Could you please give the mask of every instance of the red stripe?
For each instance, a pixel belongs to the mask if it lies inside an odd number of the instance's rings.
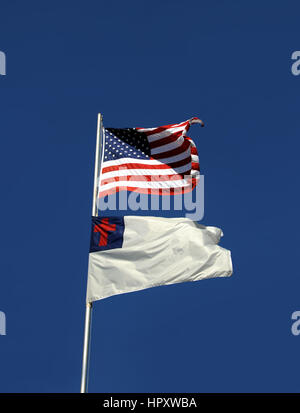
[[[177,155],[183,152],[189,148],[190,147],[190,143],[186,140],[181,144],[181,146],[175,149],[157,154],[152,154],[152,157],[155,159],[160,159],[172,157]]]
[[[148,135],[146,136],[148,136],[162,132],[168,129],[170,129],[180,127],[184,130],[188,125],[189,127],[189,122],[187,121],[181,124],[176,126],[173,124],[169,125],[165,125],[154,129],[155,130],[149,130],[148,132],[147,128],[136,128],[137,130],[142,129],[147,129],[142,131]]]
[[[165,196],[173,195],[177,195],[191,192],[194,188],[197,185],[198,181],[196,178],[192,178],[192,185],[188,187],[182,188],[176,188],[164,189],[160,188],[154,189],[141,188],[133,187],[122,187],[122,186],[104,191],[98,194],[100,198],[105,197],[103,196],[114,194],[121,191],[131,191],[145,194],[156,195],[167,195]]]
[[[144,164],[134,163],[124,163],[124,164],[113,166],[106,167],[102,168],[102,173],[112,172],[112,171],[128,169],[170,169],[170,165],[165,164],[157,165]]]
[[[142,129],[144,133],[146,133],[148,136],[154,134],[159,133],[167,129],[173,128],[182,127],[183,131],[184,129],[188,130],[190,126],[190,122],[192,123],[193,120],[201,120],[197,117],[193,117],[187,121],[177,124],[163,125],[165,126],[158,127],[152,130],[147,130],[147,128],[135,128],[136,130],[140,130]],[[202,122],[201,126],[204,126]]]
[[[166,164],[161,163],[160,165],[138,164],[137,163],[131,164],[127,164],[127,163],[119,165],[106,167],[102,168],[102,174],[109,172],[125,169],[170,169],[170,168],[174,169],[185,165],[191,162],[191,157],[189,156],[179,161],[177,161],[172,163]]]
[[[175,174],[173,175],[131,175],[115,177],[107,178],[108,179],[103,178],[101,181],[101,185],[104,185],[112,182],[127,181],[156,182],[161,182],[170,181],[181,180],[184,178],[184,174]]]
[[[182,159],[182,160],[171,163],[169,163],[169,166],[174,169],[178,167],[184,166],[185,165],[191,162],[191,156],[187,156],[189,157]]]
[[[174,142],[174,141],[178,140],[179,137],[182,136],[182,131],[179,132],[171,134],[168,136],[157,140],[153,142],[149,142],[149,144],[151,149],[156,148],[163,145]]]

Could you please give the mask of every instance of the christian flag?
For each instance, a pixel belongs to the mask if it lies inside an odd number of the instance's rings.
[[[92,217],[92,225],[88,275],[87,301],[90,302],[102,299],[113,295],[136,291],[157,286],[217,277],[226,277],[232,274],[231,252],[218,245],[223,232],[218,228],[201,225],[186,218],[167,218],[132,216],[106,218]]]

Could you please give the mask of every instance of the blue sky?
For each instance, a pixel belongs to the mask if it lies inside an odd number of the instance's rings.
[[[0,49],[7,55],[7,76],[0,76],[1,196],[1,267],[0,308],[7,316],[7,336],[0,336],[0,392],[79,392],[80,383],[83,331],[97,113],[102,111],[105,125],[115,127],[142,126],[147,127],[179,122],[197,115],[206,122],[206,129],[193,127],[190,136],[196,141],[200,157],[201,172],[205,175],[205,216],[201,223],[221,227],[225,235],[221,244],[232,251],[234,274],[230,279],[217,279],[158,288],[113,297],[94,304],[90,384],[91,392],[299,392],[299,359],[300,337],[291,335],[291,313],[300,309],[299,292],[299,130],[300,78],[291,74],[291,53],[299,48],[299,2],[166,0],[154,1],[74,1],[12,1],[1,4],[0,27]]]

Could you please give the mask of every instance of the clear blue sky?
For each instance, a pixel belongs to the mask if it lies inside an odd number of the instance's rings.
[[[1,198],[1,261],[0,308],[7,316],[7,336],[0,336],[0,392],[78,392],[80,384],[85,296],[92,197],[94,152],[97,111],[103,112],[105,125],[115,127],[154,126],[182,121],[197,115],[207,124],[203,130],[194,125],[191,135],[197,142],[202,172],[205,176],[205,216],[201,223],[221,227],[225,235],[221,244],[232,251],[234,274],[230,279],[218,279],[157,288],[110,298],[96,303],[93,320],[90,392],[232,392],[299,391],[300,338],[291,334],[291,312],[300,310],[299,249],[299,132],[300,78],[291,74],[291,53],[300,49],[299,22],[300,4],[295,1],[201,1],[197,0],[121,1],[12,1],[1,4],[0,27],[0,49],[7,54],[7,76],[0,76]]]

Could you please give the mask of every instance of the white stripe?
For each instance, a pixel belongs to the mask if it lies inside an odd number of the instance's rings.
[[[179,161],[186,158],[190,155],[190,147],[189,147],[183,152],[182,152],[179,154],[172,157],[160,159],[160,162],[163,163],[169,164],[175,162]]]
[[[173,149],[177,149],[182,143],[183,145],[184,139],[182,135],[175,141],[155,148],[151,149],[151,155],[157,154],[159,153],[166,152]]]
[[[178,155],[169,158],[165,158],[158,160],[153,160],[151,159],[147,160],[143,160],[131,158],[123,158],[110,161],[105,161],[102,166],[101,170],[107,167],[114,166],[119,166],[125,164],[138,164],[157,165],[168,164],[174,162],[187,158],[188,155],[190,155],[190,148],[189,148],[184,152],[183,152]]]
[[[199,157],[197,155],[193,155],[193,153],[191,156],[192,162],[198,162],[199,164]]]
[[[144,175],[155,175],[159,176],[164,175],[175,175],[189,171],[191,167],[191,163],[175,169],[171,168],[165,169],[126,169],[126,168],[119,170],[103,173],[102,176],[103,179],[107,179],[116,177],[120,176],[124,176],[137,175],[135,176]]]
[[[180,127],[167,129],[158,133],[148,136],[149,143],[150,142],[151,142],[170,136],[175,133],[178,132],[182,131],[183,132],[185,131],[185,127],[181,127],[183,126]]]
[[[185,128],[193,124],[203,124],[203,122],[199,119],[194,119],[192,118],[188,120],[177,124],[173,124],[169,126],[169,129],[174,128],[181,126]],[[161,128],[159,127],[155,127],[151,128],[135,128],[140,132],[148,132],[153,131],[156,129]]]
[[[169,126],[169,129],[176,128],[181,126],[182,127],[186,127],[188,122],[190,122],[190,120],[188,120],[177,124],[173,124]],[[138,128],[137,130],[140,132],[148,132],[152,131],[156,129],[158,129],[161,127],[154,127],[152,128]]]
[[[163,188],[161,189],[175,188],[191,186],[191,180],[181,179],[183,180],[173,180],[157,182],[147,181],[134,181],[130,180],[126,181],[118,181],[114,182],[101,186],[99,191],[100,193],[113,188],[122,186],[129,187],[145,188],[152,189],[158,189]]]
[[[149,159],[145,159],[127,158],[122,158],[114,160],[106,161],[103,162],[102,169],[107,167],[125,164],[135,163],[136,164],[140,164],[157,165],[161,165],[162,163],[161,161]]]

